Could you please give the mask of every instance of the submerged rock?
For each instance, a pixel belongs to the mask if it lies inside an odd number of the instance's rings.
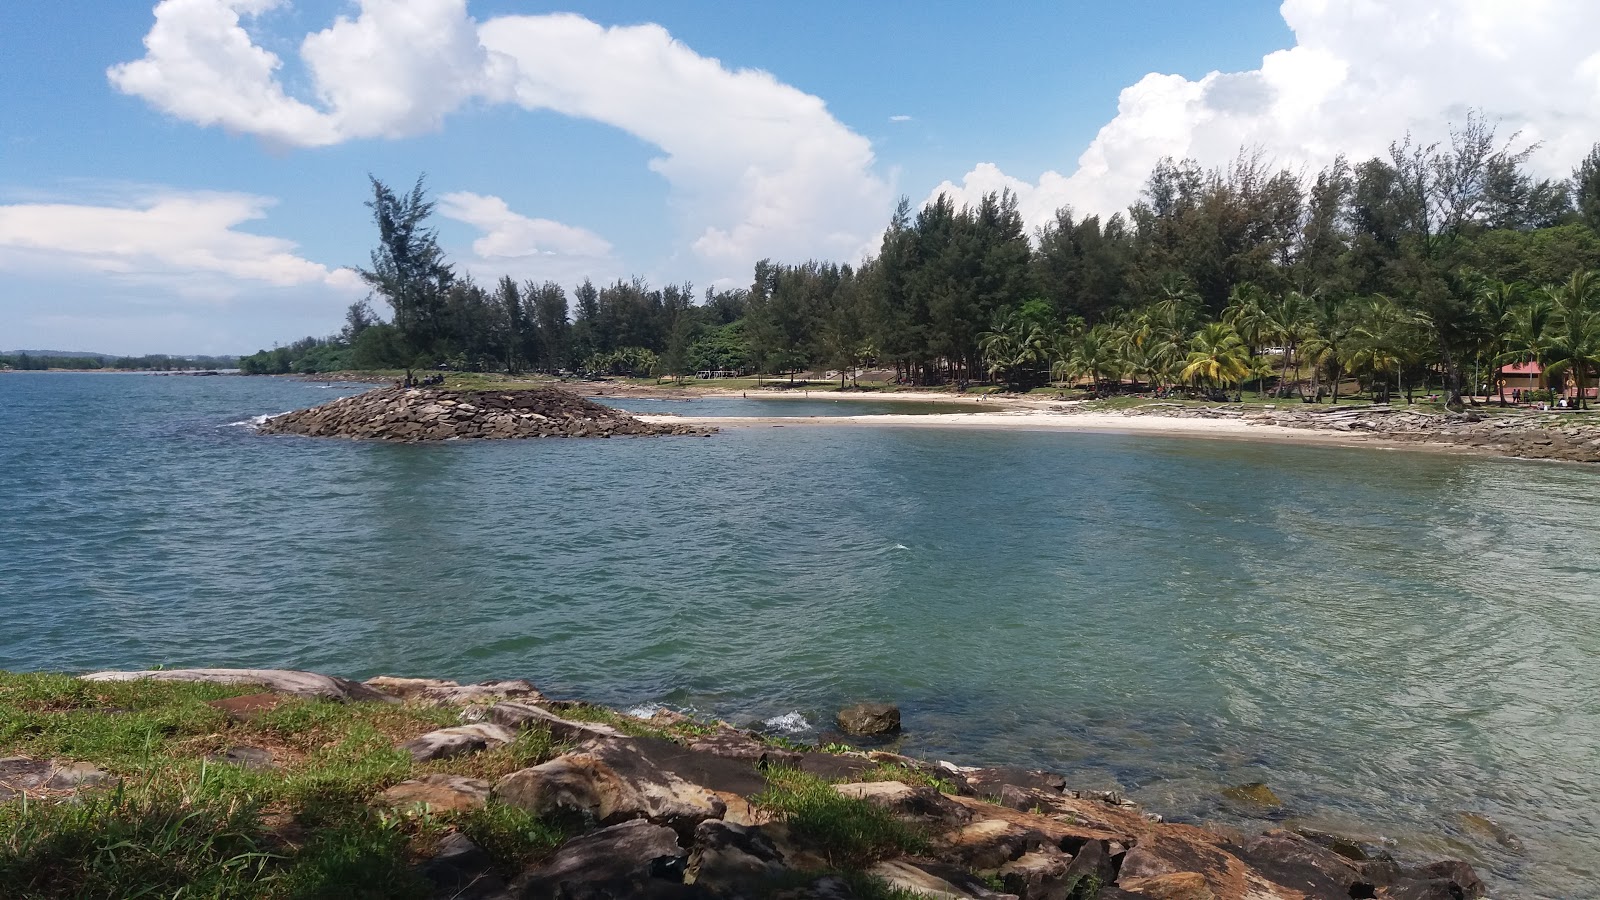
[[[643,422],[623,412],[554,388],[499,391],[454,391],[438,389],[381,388],[311,408],[271,417],[257,428],[259,433],[409,442],[461,439],[503,439],[549,437],[588,437],[686,435],[706,435],[714,431],[703,427]]]
[[[842,710],[835,717],[840,728],[850,735],[863,736],[884,736],[898,733],[901,729],[901,716],[899,708],[893,705],[884,703],[860,703]]]

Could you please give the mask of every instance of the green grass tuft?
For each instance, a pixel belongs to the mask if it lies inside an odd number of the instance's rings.
[[[926,849],[928,839],[922,831],[897,819],[893,814],[864,800],[842,796],[829,781],[796,770],[775,768],[768,771],[769,789],[751,798],[752,802],[785,821],[795,838],[814,849],[833,865],[848,869],[857,869],[874,861],[899,853],[919,853]]]

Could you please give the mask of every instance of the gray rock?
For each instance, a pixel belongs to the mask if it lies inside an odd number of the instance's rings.
[[[402,743],[400,749],[406,750],[416,763],[456,757],[480,752],[502,746],[515,740],[516,734],[505,726],[491,723],[477,723],[438,730]]]
[[[491,786],[487,781],[460,776],[441,774],[428,774],[394,785],[378,796],[378,803],[389,807],[404,810],[424,809],[435,812],[462,812],[483,807],[490,796]]]
[[[274,692],[306,697],[318,697],[342,701],[362,701],[395,702],[395,698],[353,680],[301,671],[257,669],[176,669],[172,670],[98,672],[82,676],[83,681],[116,682],[148,680],[260,685]]]
[[[898,733],[901,729],[901,714],[897,706],[883,703],[860,703],[842,710],[836,716],[837,725],[847,734],[859,736],[884,736]]]
[[[701,821],[723,818],[727,811],[727,803],[710,790],[687,781],[649,757],[631,741],[613,741],[596,745],[508,775],[495,784],[494,796],[501,801],[543,815],[569,813],[604,825],[640,818],[677,829],[688,836]]]
[[[487,900],[510,897],[504,882],[494,871],[489,855],[464,835],[453,833],[443,838],[434,849],[433,855],[419,866],[419,872],[435,886],[434,897],[455,900]]]
[[[603,888],[616,897],[632,896],[647,890],[653,880],[682,883],[687,854],[679,845],[674,830],[637,820],[608,827],[568,841],[544,865],[529,872],[518,884],[522,897],[604,896],[600,894],[575,892],[574,887]]]
[[[720,820],[709,820],[700,823],[695,830],[693,851],[690,855],[685,883],[697,884],[719,895],[737,896],[755,891],[781,877],[785,871],[783,855],[771,840],[758,828],[743,826]]]
[[[248,770],[264,771],[276,768],[274,758],[269,751],[257,747],[240,746],[231,748],[221,753],[212,754],[208,759],[213,762],[235,765]]]
[[[543,702],[544,698],[530,681],[522,679],[488,681],[463,686],[456,682],[436,679],[379,676],[363,682],[366,686],[405,700],[435,706],[456,706],[505,700],[515,698],[531,703]]]

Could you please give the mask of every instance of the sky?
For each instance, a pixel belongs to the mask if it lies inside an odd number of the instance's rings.
[[[1016,0],[1001,5],[944,0],[730,4],[692,0],[553,4],[492,0],[5,0],[0,18],[0,347],[128,353],[241,353],[338,330],[345,308],[368,293],[350,267],[366,265],[377,235],[366,208],[372,176],[403,189],[425,174],[441,242],[459,270],[488,283],[503,275],[572,284],[632,277],[704,288],[746,285],[757,259],[855,261],[872,252],[899,197],[920,204],[945,191],[964,204],[995,190],[1012,189],[1031,228],[1062,207],[1109,216],[1135,201],[1152,165],[1166,155],[1222,166],[1245,146],[1310,174],[1340,154],[1366,159],[1406,134],[1437,141],[1474,111],[1541,148],[1531,163],[1543,175],[1564,177],[1600,137],[1600,3],[1587,0],[1234,0],[1200,4],[1178,0]]]

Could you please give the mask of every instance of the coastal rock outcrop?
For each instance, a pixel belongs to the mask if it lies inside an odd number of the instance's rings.
[[[198,668],[186,669],[99,672],[81,676],[82,680],[112,682],[146,680],[190,682],[206,682],[220,684],[256,684],[276,693],[307,697],[318,697],[340,701],[393,701],[391,697],[365,685],[348,679],[301,671],[285,670]]]
[[[551,388],[497,391],[466,391],[389,387],[335,400],[329,403],[268,418],[258,428],[258,433],[408,442],[460,439],[506,439],[548,437],[581,437],[707,435],[714,430],[696,426],[646,423],[618,410],[582,398],[565,391]]]

